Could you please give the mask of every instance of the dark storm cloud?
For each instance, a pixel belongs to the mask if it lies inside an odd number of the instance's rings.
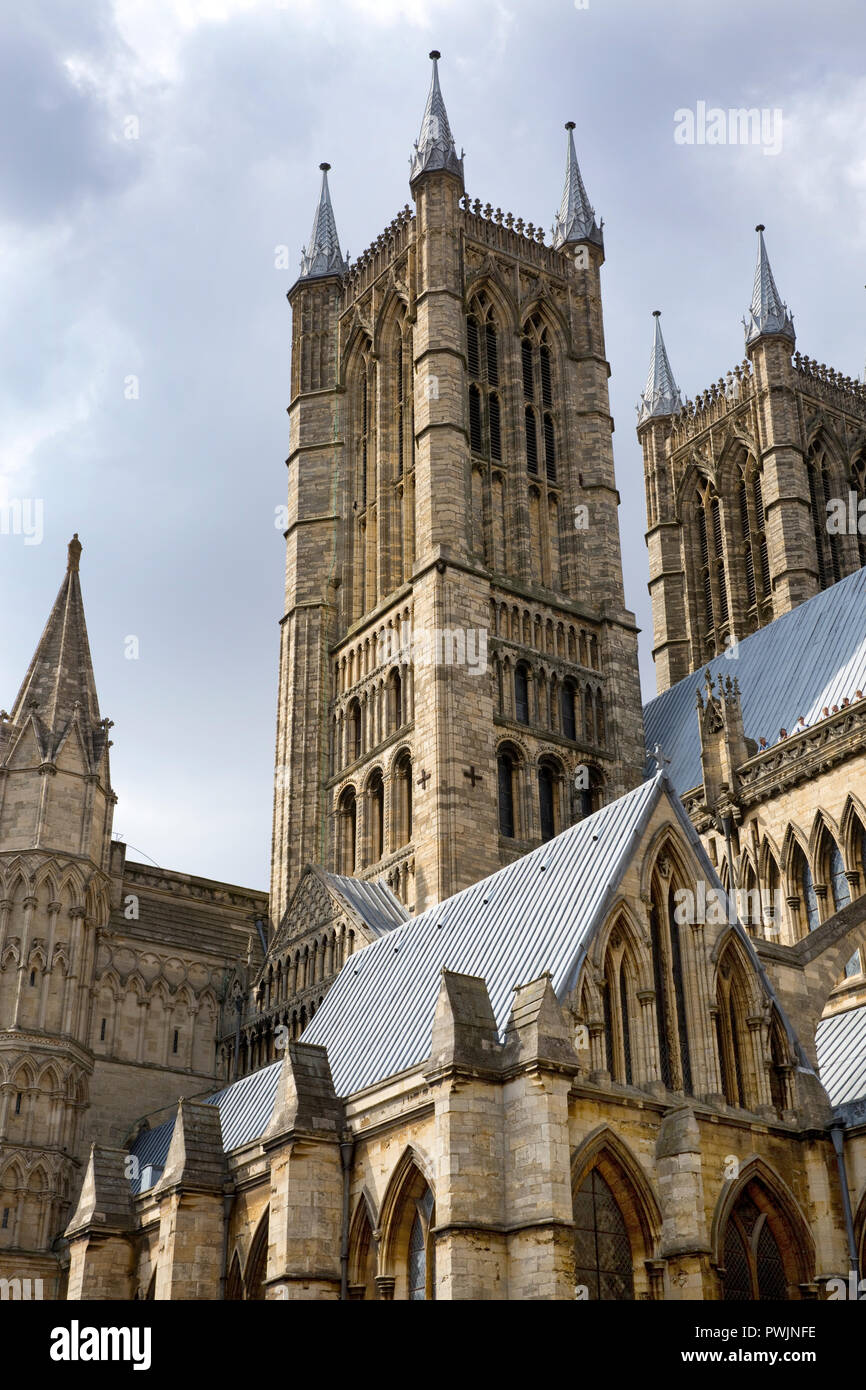
[[[106,5],[83,6],[59,2],[6,10],[0,53],[0,218],[32,222],[69,213],[82,198],[106,193],[125,185],[134,175],[135,158],[118,144],[123,131],[110,129],[105,100],[84,78],[78,80],[64,64],[67,59],[117,67],[124,55]]]

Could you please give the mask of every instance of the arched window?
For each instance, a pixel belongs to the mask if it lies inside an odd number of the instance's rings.
[[[372,776],[368,785],[371,847],[371,862],[376,864],[384,855],[384,784],[381,772],[377,770]]]
[[[755,1198],[761,1196],[750,1183],[740,1196],[727,1221],[723,1249],[724,1254],[723,1296],[726,1301],[785,1301],[796,1296],[789,1287],[782,1251],[773,1226],[779,1222],[778,1215],[773,1220],[768,1211],[760,1209]],[[766,1208],[765,1198],[761,1204]]]
[[[597,1168],[592,1168],[574,1196],[575,1272],[576,1284],[586,1286],[589,1300],[634,1300],[633,1262],[632,1251],[625,1219],[612,1190]]]
[[[841,578],[841,568],[838,535],[827,530],[828,506],[835,492],[831,478],[830,465],[825,450],[819,442],[811,447],[807,460],[807,470],[813,521],[813,530],[819,586],[822,590]]]
[[[362,750],[362,720],[359,700],[355,699],[350,702],[347,712],[348,734],[348,761],[353,762],[361,756]]]
[[[503,750],[497,757],[498,784],[499,832],[504,838],[515,838],[517,833],[516,816],[516,800],[517,760],[509,750]]]
[[[402,753],[395,766],[396,796],[392,813],[394,817],[393,832],[393,841],[395,849],[409,843],[412,837],[412,763],[408,753]]]
[[[524,662],[516,665],[514,679],[515,701],[515,718],[518,723],[529,724],[529,695],[528,668]]]
[[[574,683],[571,679],[564,681],[560,689],[560,713],[561,731],[564,737],[576,741],[576,731],[575,708],[576,688]]]
[[[807,860],[802,850],[798,846],[795,855],[795,876],[800,890],[808,931],[814,931],[820,924],[820,916],[817,896],[815,892],[813,877]]]
[[[473,384],[469,389],[469,407],[470,443],[472,451],[480,454],[482,450],[481,396],[477,387]]]
[[[497,327],[493,311],[485,292],[481,291],[473,301],[467,320],[467,365],[469,380],[469,426],[471,451],[477,455],[501,461],[501,432],[500,402],[494,388],[499,386],[499,372]]]
[[[575,817],[579,820],[593,813],[601,807],[603,800],[603,775],[597,767],[590,765],[582,764],[577,770],[575,776]]]
[[[709,650],[714,652],[724,644],[725,633],[719,630],[728,622],[729,612],[728,585],[724,554],[724,527],[720,501],[711,482],[703,478],[695,494],[695,514],[698,537],[698,554],[697,589],[702,591],[705,624],[704,641]]]
[[[260,1221],[253,1240],[247,1262],[244,1283],[246,1301],[261,1301],[266,1298],[265,1285],[267,1274],[267,1261],[269,1230],[269,1209]]]
[[[861,567],[866,567],[866,476],[866,454],[861,454],[853,463],[850,481],[850,489],[856,493],[858,519],[857,538],[859,562]]]
[[[666,1088],[692,1093],[691,1066],[683,981],[682,936],[683,927],[676,919],[675,887],[672,878],[667,886],[662,875],[657,869],[652,878],[650,921],[661,1079]],[[670,876],[670,861],[665,867]]]
[[[403,712],[403,695],[402,680],[399,672],[395,668],[390,674],[388,680],[388,695],[390,731],[395,731],[402,727],[404,721]]]
[[[556,482],[556,465],[555,430],[552,416],[546,412],[543,417],[543,426],[545,450],[545,466],[546,476],[549,482]]]
[[[525,430],[527,465],[528,473],[538,475],[538,452],[537,425],[535,413],[531,406],[527,406],[525,410]]]
[[[841,853],[837,844],[832,842],[828,859],[828,870],[834,910],[838,912],[848,905],[851,901],[849,885],[845,874],[844,865]]]
[[[357,809],[354,788],[345,788],[340,798],[338,814],[339,830],[339,853],[341,872],[346,875],[353,875],[355,870],[356,855]]]
[[[542,842],[554,837],[559,831],[558,785],[559,779],[555,765],[546,761],[540,765],[538,772],[539,806]]]
[[[739,963],[732,948],[727,948],[719,964],[717,991],[716,1034],[723,1089],[726,1100],[733,1106],[748,1107],[751,1098],[747,1091],[744,1049],[749,1043],[745,1020],[748,1016],[748,993]]]
[[[605,963],[603,1000],[607,1069],[613,1080],[630,1085],[633,1081],[632,1046],[632,1027],[635,1016],[635,997],[622,937],[622,929],[618,926],[612,931]]]

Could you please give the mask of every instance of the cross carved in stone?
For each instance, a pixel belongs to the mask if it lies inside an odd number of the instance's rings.
[[[418,783],[425,791],[428,780],[431,780],[431,774],[426,769],[422,769],[421,775],[418,779]]]
[[[476,771],[472,764],[468,769],[463,770],[464,777],[470,780],[472,787],[474,788],[477,782],[482,781],[482,775]]]

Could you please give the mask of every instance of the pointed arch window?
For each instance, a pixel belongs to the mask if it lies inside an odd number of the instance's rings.
[[[799,847],[796,854],[796,874],[802,897],[808,931],[814,931],[820,924],[820,917],[818,901],[814,886],[813,876],[805,855]]]
[[[861,567],[866,567],[866,455],[861,455],[854,461],[850,482],[851,489],[855,492],[857,500],[857,514],[858,518],[857,537],[859,563]]]
[[[538,475],[538,453],[537,424],[534,409],[528,405],[525,410],[525,430],[527,465],[528,473]]]
[[[724,1256],[723,1296],[726,1301],[787,1301],[790,1296],[782,1252],[770,1224],[767,1212],[760,1210],[748,1187],[740,1197],[727,1222],[724,1241]]]
[[[543,423],[545,450],[545,466],[547,481],[555,483],[557,479],[556,468],[555,431],[552,416],[548,413],[544,413]]]
[[[747,1010],[747,998],[737,963],[733,960],[733,953],[729,950],[720,963],[717,990],[716,1030],[719,1060],[724,1095],[729,1104],[746,1108],[749,1103],[746,1087],[743,1048],[745,1044],[744,1027]]]
[[[833,842],[830,849],[828,860],[829,877],[834,908],[837,912],[848,906],[851,900],[849,887],[845,872],[843,859],[837,843]]]
[[[586,1286],[590,1300],[634,1300],[633,1255],[625,1219],[613,1191],[597,1168],[592,1168],[574,1196],[575,1258],[576,1284]]]
[[[841,578],[841,571],[838,535],[827,530],[828,513],[827,506],[835,492],[831,480],[829,460],[820,444],[814,444],[810,450],[807,460],[807,471],[813,522],[813,531],[819,586],[822,590]]]
[[[481,291],[473,302],[467,320],[467,368],[469,379],[469,427],[471,452],[476,455],[501,461],[502,452],[500,400],[494,389],[499,386],[498,334],[493,309],[485,292]]]
[[[692,1093],[691,1061],[684,987],[682,934],[686,927],[677,921],[676,892],[673,879],[667,887],[658,870],[653,876],[651,893],[650,928],[661,1080],[668,1089]]]

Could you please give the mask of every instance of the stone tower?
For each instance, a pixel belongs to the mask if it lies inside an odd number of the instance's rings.
[[[858,508],[866,497],[866,386],[796,352],[793,320],[776,287],[761,227],[751,307],[745,325],[746,359],[693,401],[681,403],[657,319],[649,375],[638,409],[638,435],[643,449],[657,686],[659,693],[751,633],[866,563],[866,506],[860,528]]]
[[[0,712],[0,1085],[0,1275],[12,1278],[45,1278],[49,1298],[59,1269],[50,1249],[78,1183],[78,1155],[94,1061],[90,1045],[91,986],[98,930],[109,917],[109,858],[114,797],[109,774],[110,721],[100,718],[78,575],[81,546],[76,535],[69,545],[66,575],[11,713]]]
[[[484,875],[640,780],[643,753],[634,619],[624,605],[600,289],[603,239],[580,174],[569,122],[565,188],[550,247],[541,228],[467,196],[433,55],[432,80],[409,175],[412,200],[350,267],[341,255],[325,167],[311,238],[293,289],[287,568],[280,669],[271,906],[276,925],[307,861],[344,874],[386,880],[410,908],[422,909]]]

